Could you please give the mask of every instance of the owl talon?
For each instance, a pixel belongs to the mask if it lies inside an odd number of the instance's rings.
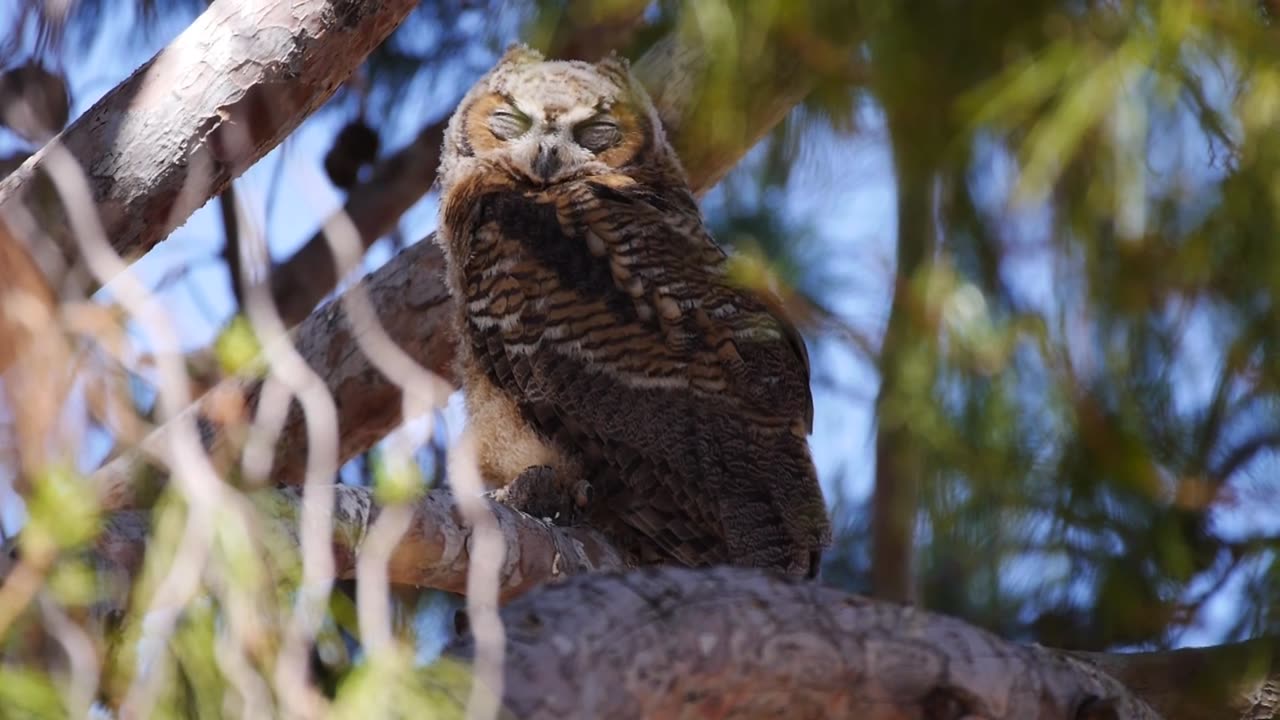
[[[501,502],[532,516],[549,520],[561,525],[568,524],[576,515],[574,504],[577,498],[570,498],[557,480],[557,475],[553,467],[545,465],[528,467],[503,489]]]

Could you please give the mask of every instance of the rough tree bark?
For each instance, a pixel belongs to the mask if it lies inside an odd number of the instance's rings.
[[[489,502],[507,550],[499,574],[500,597],[504,601],[517,597],[533,587],[591,570],[617,570],[625,567],[620,555],[604,537],[587,528],[565,528],[537,519],[497,502]],[[470,558],[470,527],[464,522],[451,492],[437,489],[412,502],[412,521],[390,556],[387,579],[396,584],[441,590],[464,594]],[[340,579],[355,579],[360,546],[381,511],[368,488],[338,484],[335,489],[333,544],[335,555],[335,576]],[[150,525],[149,511],[131,510],[111,514],[95,544],[98,565],[132,577],[142,567]],[[262,490],[253,494],[255,504],[272,526],[267,532],[296,536],[301,505],[300,491],[293,488]],[[115,610],[126,607],[127,597],[104,598]]]
[[[376,46],[381,43],[417,4],[415,0],[368,0],[361,2],[216,0],[186,31],[109,93],[53,140],[69,149],[85,170],[106,235],[122,257],[136,258],[158,243],[200,206],[280,142],[326,100]],[[61,206],[46,193],[30,192],[49,163],[47,146],[0,183],[0,217],[23,212],[72,261],[78,250]]]
[[[1049,649],[1015,645],[960,621],[899,605],[850,595],[812,583],[782,579],[753,570],[727,567],[701,571],[679,568],[646,569],[623,574],[594,573],[536,590],[506,606],[502,613],[506,634],[503,706],[521,720],[610,717],[755,718],[892,720],[981,718],[987,720],[1158,719],[1157,714],[1116,680],[1089,663]],[[456,655],[468,660],[473,649],[463,644]]]
[[[70,350],[62,333],[48,331],[59,326],[59,313],[54,292],[47,282],[41,268],[4,221],[0,218],[0,396],[12,419],[12,460],[19,471],[14,481],[20,490],[26,487],[26,478],[44,466],[54,451],[49,441],[56,433],[63,406],[74,379],[70,361]]]
[[[634,690],[655,704],[697,698],[684,717],[725,717],[708,709],[728,710],[732,703],[785,702],[797,708],[822,707],[832,712],[813,717],[1118,719],[1163,717],[1167,720],[1263,720],[1272,717],[1280,684],[1279,637],[1211,647],[1129,654],[1077,653],[1011,644],[961,622],[892,603],[855,597],[816,584],[775,581],[747,570],[686,571],[649,569],[630,576],[593,574],[561,592],[541,589],[586,572],[623,570],[620,557],[604,538],[589,530],[557,526],[490,502],[506,548],[499,578],[509,645],[507,703],[522,717],[540,717],[582,701],[584,712],[563,717],[612,717],[608,709],[593,702],[624,702]],[[459,592],[465,587],[471,535],[448,491],[436,490],[413,502],[410,528],[391,554],[387,577],[394,583]],[[361,546],[379,512],[366,488],[337,486],[333,540],[338,578],[354,579]],[[146,548],[149,514],[126,510],[110,516],[96,545],[95,565],[111,576],[129,578],[140,567]],[[293,488],[255,493],[255,502],[275,533],[296,534],[301,497]],[[894,694],[881,717],[855,703]],[[1024,704],[1037,688],[1046,691],[1044,707]],[[1089,694],[1116,704],[1094,703],[1090,715],[1082,698]],[[105,599],[111,609],[124,607],[124,593]],[[1160,714],[1134,704],[1129,692]],[[1071,698],[1079,700],[1078,714],[1069,713]],[[925,699],[935,714],[920,714]]]

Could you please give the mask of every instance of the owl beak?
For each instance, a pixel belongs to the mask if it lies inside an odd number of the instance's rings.
[[[534,171],[543,182],[550,182],[562,166],[559,148],[553,145],[549,147],[541,144],[538,149],[533,165]]]

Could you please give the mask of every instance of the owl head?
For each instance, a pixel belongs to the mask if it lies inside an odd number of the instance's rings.
[[[501,172],[517,185],[545,186],[603,174],[674,173],[683,181],[683,173],[665,137],[659,116],[646,92],[632,76],[626,61],[613,56],[595,64],[577,61],[548,61],[539,53],[519,44],[508,49],[496,65],[466,94],[446,128],[439,178],[443,191],[472,172]]]

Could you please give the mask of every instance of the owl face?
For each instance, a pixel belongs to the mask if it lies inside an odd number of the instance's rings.
[[[468,93],[448,125],[439,179],[446,190],[462,171],[504,172],[514,183],[545,186],[652,164],[666,148],[660,123],[647,95],[632,79],[625,62],[611,58],[596,64],[573,61],[545,61],[539,53],[516,46]]]

